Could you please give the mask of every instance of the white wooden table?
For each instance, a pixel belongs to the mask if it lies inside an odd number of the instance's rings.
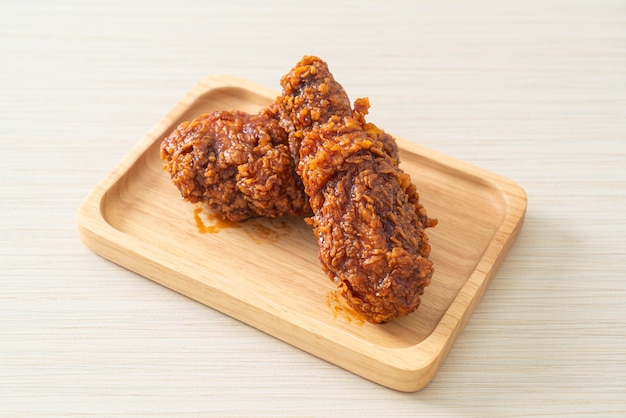
[[[65,415],[78,416],[405,416],[626,415],[626,3],[622,1],[416,1],[280,2],[179,0],[175,2],[113,0],[97,2],[8,0],[0,4],[0,396],[0,417]],[[529,202],[525,225],[517,241],[432,383],[420,392],[404,394],[371,383],[130,272],[93,254],[78,238],[74,214],[83,198],[188,89],[207,75],[223,73],[245,78],[278,90],[278,78],[306,53],[323,57],[352,98],[370,96],[372,120],[391,133],[513,179],[527,191]]]

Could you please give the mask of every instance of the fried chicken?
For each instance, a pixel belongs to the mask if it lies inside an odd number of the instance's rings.
[[[295,170],[298,152],[296,141],[288,141],[288,133],[282,126],[287,121],[279,119],[277,102],[272,104],[257,114],[250,114],[240,111],[219,111],[209,114],[204,114],[191,121],[182,122],[161,144],[161,159],[166,161],[164,167],[170,174],[172,182],[179,190],[183,198],[193,203],[203,202],[213,214],[232,221],[241,221],[258,216],[275,217],[286,215],[303,216],[311,211],[302,183]],[[380,138],[385,145],[385,151],[397,161],[398,157],[397,146],[393,137],[365,120],[370,106],[368,98],[355,100],[354,111],[350,108],[348,97],[340,86],[336,85],[335,100],[337,109],[341,106],[345,108],[345,114],[352,114],[372,137]],[[289,143],[294,145],[293,151],[289,152]],[[328,118],[330,113],[323,115]]]
[[[181,124],[161,143],[161,158],[166,160],[165,167],[184,198],[192,202],[205,202],[213,213],[235,222],[257,216],[303,215],[313,213],[307,220],[312,226],[319,243],[319,258],[323,269],[341,290],[349,304],[370,323],[382,323],[407,315],[417,309],[425,287],[429,285],[433,272],[428,239],[424,231],[438,222],[428,217],[410,177],[399,168],[398,150],[394,138],[365,119],[369,109],[369,99],[357,99],[352,109],[347,94],[330,72],[326,63],[317,57],[306,56],[280,80],[284,91],[273,104],[255,115],[237,111],[215,112]]]
[[[368,129],[358,117],[359,112],[350,112],[341,87],[334,79],[323,61],[315,57],[305,57],[292,70],[281,79],[283,94],[278,100],[281,114],[281,123],[289,133],[290,150],[297,150],[297,172],[301,178],[314,215],[309,219],[319,243],[319,257],[323,270],[338,285],[349,304],[370,323],[381,323],[407,315],[417,309],[425,287],[429,285],[433,272],[432,263],[429,259],[430,247],[424,229],[436,225],[436,220],[430,219],[419,201],[419,196],[408,175],[399,168],[396,160],[385,149],[384,134],[368,134]]]
[[[258,216],[276,217],[286,215],[302,216],[310,212],[310,207],[300,179],[295,172],[295,164],[290,155],[287,134],[279,125],[277,107],[273,105],[254,115],[238,111],[220,111],[202,115],[190,122],[183,122],[161,143],[161,158],[166,161],[164,168],[170,172],[172,181],[187,201],[205,203],[212,213],[232,221],[239,221]]]

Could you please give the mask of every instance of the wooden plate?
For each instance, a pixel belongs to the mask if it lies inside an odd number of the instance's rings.
[[[191,119],[204,112],[233,109],[255,112],[275,99],[278,93],[247,81],[227,76],[213,76],[199,83],[148,133],[87,197],[78,210],[77,221],[81,240],[96,253],[133,271],[328,361],[382,385],[402,391],[417,391],[432,379],[521,229],[526,207],[526,193],[510,180],[398,138],[402,168],[410,174],[430,215],[439,219],[439,226],[428,230],[436,272],[418,310],[409,316],[383,325],[373,325],[362,321],[337,297],[334,284],[322,273],[317,257],[317,244],[311,229],[301,218],[256,219],[237,224],[212,223],[196,206],[183,201],[164,170],[159,155],[160,141],[182,121]],[[213,233],[201,233],[203,225]]]

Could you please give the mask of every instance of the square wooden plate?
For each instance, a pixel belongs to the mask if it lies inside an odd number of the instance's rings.
[[[382,325],[373,325],[358,319],[336,294],[334,285],[321,270],[317,256],[317,243],[310,227],[300,218],[268,219],[259,218],[234,225],[214,225],[215,233],[201,233],[198,226],[211,224],[205,213],[198,214],[196,206],[183,201],[164,170],[159,155],[160,141],[182,121],[192,119],[204,112],[233,109],[255,112],[274,100],[278,93],[247,81],[227,76],[212,76],[199,83],[148,133],[87,197],[78,210],[77,221],[81,240],[96,253],[139,274],[246,323],[310,353],[382,385],[402,391],[416,391],[428,384],[435,374],[521,229],[526,208],[526,193],[510,180],[399,138],[401,167],[410,174],[430,215],[439,219],[439,226],[428,230],[436,272],[418,310],[407,317]]]

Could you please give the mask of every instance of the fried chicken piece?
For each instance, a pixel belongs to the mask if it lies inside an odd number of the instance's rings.
[[[369,131],[358,117],[359,112],[348,112],[339,87],[323,61],[315,57],[304,57],[281,81],[284,93],[278,101],[283,125],[289,132],[290,149],[299,151],[297,171],[301,178],[314,214],[309,220],[313,227],[319,243],[319,256],[323,270],[341,289],[348,303],[370,323],[381,323],[407,315],[417,309],[425,287],[429,285],[433,272],[432,263],[429,259],[430,247],[424,229],[436,225],[436,220],[429,219],[409,176],[398,168],[397,161],[385,149],[384,136],[370,127]]]
[[[419,202],[419,196],[408,175],[398,168],[385,152],[381,141],[371,141],[354,119],[333,117],[328,123],[306,134],[301,144],[301,156],[299,170],[314,213],[311,221],[319,243],[319,256],[323,269],[340,287],[349,304],[367,320],[373,323],[387,322],[397,317],[405,316],[417,309],[425,287],[429,285],[433,272],[432,263],[429,259],[430,247],[424,229],[434,225]]]
[[[164,168],[169,171],[173,182],[187,201],[194,202],[205,202],[212,213],[232,221],[239,221],[258,216],[275,217],[285,215],[303,216],[311,211],[300,179],[295,172],[295,164],[290,155],[287,134],[279,125],[277,107],[273,105],[254,115],[238,111],[220,111],[202,115],[190,122],[182,122],[161,144],[161,157],[165,162]]]

